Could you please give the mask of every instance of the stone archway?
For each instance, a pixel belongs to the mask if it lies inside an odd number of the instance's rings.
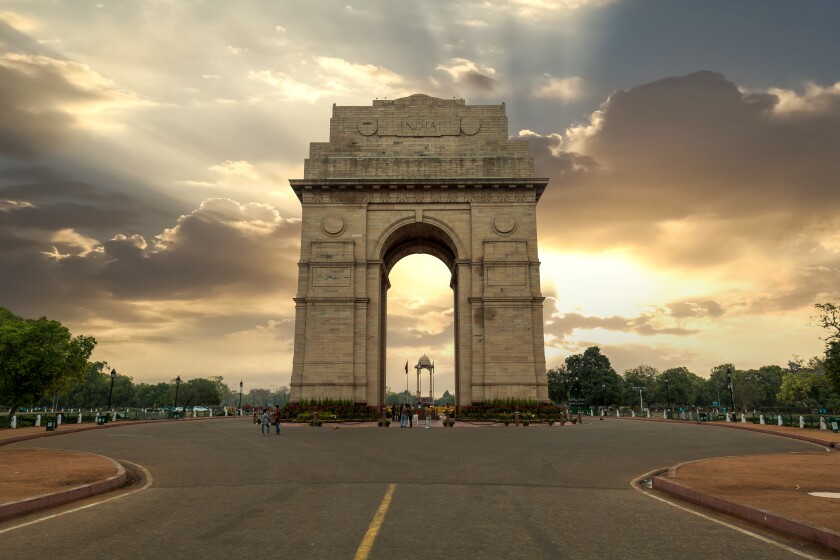
[[[374,101],[372,107],[333,107],[329,143],[312,143],[302,179],[290,182],[303,207],[291,399],[341,398],[380,407],[384,398],[388,273],[397,261],[412,253],[428,253],[441,259],[451,269],[455,311],[456,395],[459,406],[501,397],[548,401],[536,232],[536,205],[549,180],[533,178],[533,162],[524,141],[508,140],[505,105],[467,106],[463,100],[442,100],[420,94],[401,99]]]

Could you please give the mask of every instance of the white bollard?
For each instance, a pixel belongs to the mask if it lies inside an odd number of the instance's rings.
[[[784,425],[783,420],[783,418],[781,414],[779,415],[778,416],[778,420],[777,422],[778,426],[782,426]]]
[[[726,420],[727,423],[732,421],[732,419],[731,415],[729,411],[727,411],[725,416]]]
[[[646,409],[646,416],[647,418],[651,418],[651,416],[650,409]]]
[[[196,411],[194,408],[193,410],[192,413],[193,411],[192,417],[195,418],[197,416]]]
[[[802,429],[806,428],[805,427],[805,421],[804,416],[800,416],[799,419],[799,427]]]
[[[41,425],[41,415],[37,415],[35,423],[35,427],[40,427]]]
[[[227,418],[228,414],[228,411],[227,406],[224,410],[224,414]]]
[[[212,407],[209,411],[209,417],[213,417],[213,412]]]
[[[765,425],[765,419],[763,414],[761,414],[759,420],[759,424],[761,425]]]
[[[616,417],[620,417],[620,413],[618,409],[616,409]]]
[[[82,414],[80,411],[77,418],[77,424],[81,424],[82,422]]]
[[[12,429],[16,429],[17,427],[17,419],[15,414],[11,419],[10,422],[10,428]]]
[[[57,416],[57,422],[56,426],[60,426],[62,422],[62,414],[59,413]]]
[[[747,421],[744,413],[741,413],[741,423],[747,423]]]
[[[824,417],[820,417],[820,430],[826,430],[828,429],[825,418]]]
[[[690,412],[688,414],[688,419],[689,421],[693,421],[693,414],[694,413]]]
[[[681,420],[685,420],[686,418],[685,413],[686,412],[682,411],[680,413],[680,418]]]
[[[636,417],[635,412],[636,411],[631,411],[631,417],[634,418]]]
[[[112,421],[116,421],[117,419],[117,413],[115,409],[112,413],[112,417],[111,419]]]
[[[663,411],[663,419],[667,419],[667,411]]]

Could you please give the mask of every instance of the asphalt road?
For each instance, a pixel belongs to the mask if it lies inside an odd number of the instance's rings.
[[[247,418],[145,425],[81,433],[19,443],[15,447],[48,447],[90,451],[142,465],[152,473],[152,486],[122,498],[3,532],[54,512],[35,514],[0,524],[0,555],[4,558],[353,558],[391,484],[395,484],[393,496],[369,555],[374,559],[417,558],[545,559],[584,558],[798,558],[793,553],[659,502],[630,487],[630,481],[643,473],[685,461],[716,456],[816,450],[814,446],[793,440],[742,431],[673,424],[593,419],[582,426],[544,428],[408,429],[283,427],[282,436],[263,437]]]

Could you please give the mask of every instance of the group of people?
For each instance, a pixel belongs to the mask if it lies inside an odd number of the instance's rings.
[[[394,422],[399,420],[401,428],[413,428],[415,415],[419,419],[419,413],[422,409],[418,406],[415,412],[411,405],[405,403],[401,404],[394,403],[390,408],[390,416]],[[428,405],[425,409],[425,428],[431,428],[435,408]],[[449,414],[448,406],[445,414]]]
[[[254,424],[260,424],[261,428],[261,433],[264,435],[271,435],[271,426],[273,425],[276,430],[276,435],[280,435],[281,414],[279,408],[271,409],[267,408],[263,410],[262,415],[258,415],[256,411],[253,414],[253,420]]]

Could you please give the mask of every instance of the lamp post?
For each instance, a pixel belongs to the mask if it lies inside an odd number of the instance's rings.
[[[734,400],[732,378],[732,371],[731,367],[727,367],[726,377],[730,395],[730,409],[734,415],[735,408],[734,405]]]
[[[602,382],[601,386],[602,390],[602,407],[606,407],[606,384]]]
[[[669,386],[669,380],[667,377],[664,381],[666,390],[666,410],[670,411],[670,407]]]
[[[117,374],[116,370],[112,369],[110,373],[111,382],[110,386],[108,406],[108,410],[111,411],[111,406],[113,389],[115,378]]]
[[[239,403],[238,410],[239,408],[239,413],[241,416],[241,410],[242,404],[241,406],[242,399],[243,381],[240,381],[239,385],[240,389],[239,398]]]
[[[174,413],[176,408],[177,410],[177,402],[179,387],[181,380],[180,376],[177,376],[175,380],[176,386],[175,401],[173,407],[173,411]]]
[[[644,411],[643,400],[642,396],[642,392],[646,390],[646,388],[644,387],[638,386],[640,387],[632,387],[635,389],[639,391],[640,401],[640,413],[641,415]]]

